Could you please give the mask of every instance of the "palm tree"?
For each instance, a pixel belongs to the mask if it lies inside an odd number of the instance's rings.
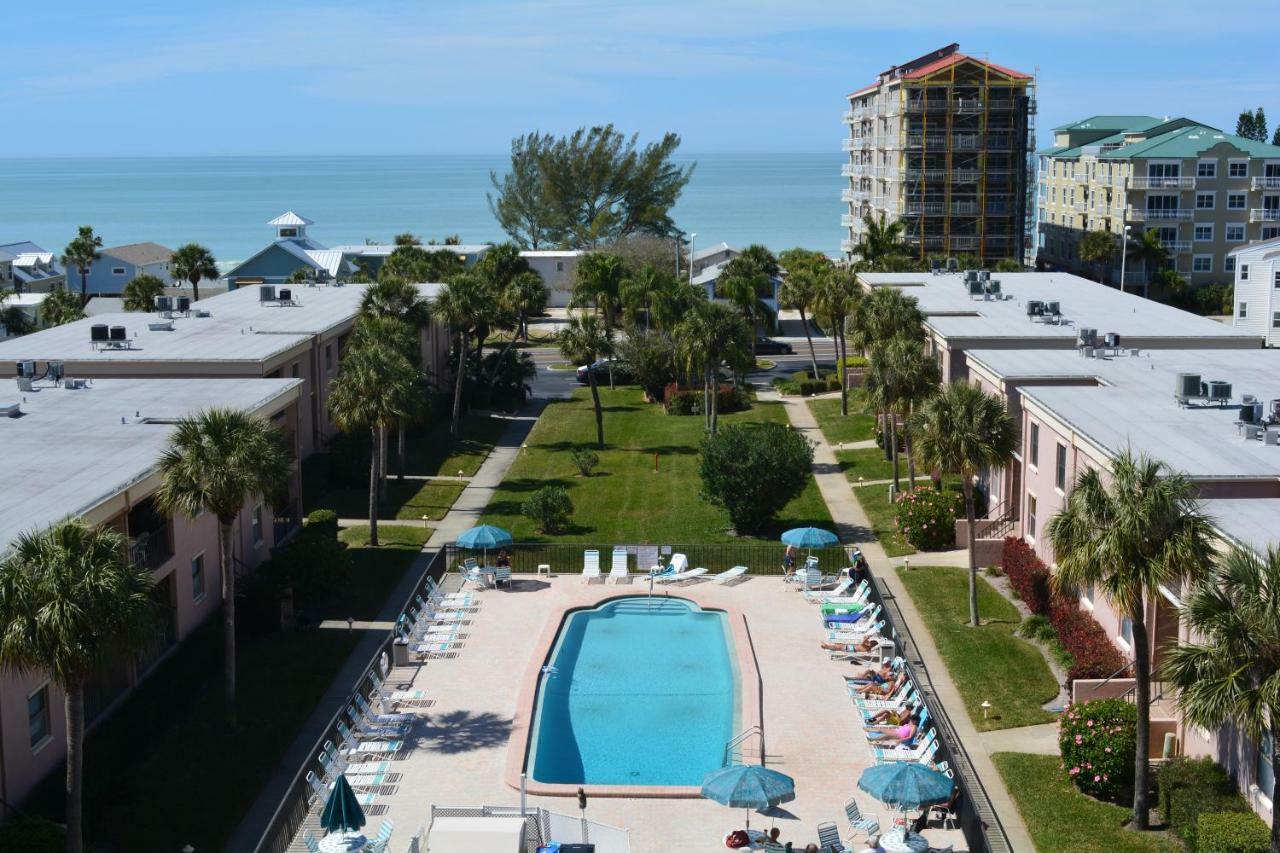
[[[438,321],[447,326],[458,339],[458,356],[451,426],[451,433],[455,438],[459,435],[462,395],[467,367],[469,338],[473,331],[483,322],[488,306],[485,282],[473,273],[464,273],[457,276],[440,290],[431,307],[432,313]]]
[[[4,326],[5,334],[10,337],[22,336],[35,330],[35,324],[32,319],[23,309],[16,305],[5,306],[4,303],[14,291],[0,290],[0,326]]]
[[[1273,546],[1263,556],[1236,546],[1217,562],[1185,598],[1181,611],[1192,636],[1202,641],[1181,643],[1166,652],[1162,671],[1178,692],[1178,705],[1190,723],[1212,730],[1231,723],[1257,741],[1271,733],[1273,740],[1280,737],[1280,551]],[[1271,853],[1280,853],[1280,810],[1272,810]],[[1273,776],[1280,775],[1280,750],[1272,748]]]
[[[611,328],[615,325],[617,313],[621,305],[622,282],[626,277],[625,263],[621,255],[593,252],[582,257],[577,266],[570,308],[579,308],[591,304],[604,318],[605,324]]]
[[[674,276],[658,278],[655,283],[659,286],[649,294],[649,306],[654,327],[664,331],[671,331],[681,319],[695,306],[706,301],[706,293],[703,288],[689,283],[686,279]]]
[[[199,301],[199,282],[203,279],[216,279],[219,274],[215,257],[207,248],[193,241],[178,248],[170,259],[170,270],[177,280],[185,280],[190,283],[193,292],[192,301]]]
[[[756,331],[762,317],[767,320],[770,308],[764,301],[765,297],[772,295],[774,281],[780,272],[778,262],[765,247],[752,245],[727,263],[716,281],[717,295],[730,301],[739,311],[751,330],[751,354],[754,359]]]
[[[527,344],[529,340],[528,318],[533,315],[539,315],[545,310],[548,298],[546,284],[538,273],[532,270],[527,270],[519,273],[511,279],[502,293],[501,298],[507,309],[514,312],[517,318],[517,331]]]
[[[1080,242],[1078,253],[1081,261],[1096,265],[1099,283],[1105,280],[1105,266],[1116,254],[1117,249],[1115,236],[1107,231],[1096,230],[1087,232]]]
[[[1052,582],[1060,590],[1078,591],[1095,584],[1132,626],[1137,718],[1133,812],[1136,829],[1148,829],[1148,774],[1150,711],[1150,645],[1145,614],[1148,601],[1158,595],[1160,586],[1178,589],[1184,579],[1192,578],[1211,560],[1211,525],[1198,508],[1194,498],[1196,487],[1188,477],[1153,459],[1125,452],[1112,460],[1109,478],[1092,468],[1081,473],[1061,512],[1050,519],[1045,529],[1058,563]]]
[[[868,398],[877,408],[888,413],[888,427],[887,446],[892,449],[893,471],[893,483],[895,494],[900,488],[896,426],[899,416],[904,419],[905,440],[908,462],[910,487],[915,488],[915,469],[912,454],[911,428],[908,418],[915,406],[936,393],[941,378],[937,361],[925,353],[919,341],[898,337],[872,352],[866,386]]]
[[[900,258],[907,254],[907,248],[902,241],[904,226],[900,220],[886,223],[883,212],[878,221],[869,214],[863,216],[864,229],[862,236],[852,250],[867,266],[873,269],[881,267],[894,258]]]
[[[974,532],[976,524],[974,492],[976,475],[982,470],[1006,465],[1011,461],[1018,442],[1018,429],[999,397],[984,393],[978,385],[961,381],[948,384],[937,394],[928,399],[915,413],[911,428],[916,438],[915,454],[919,462],[928,468],[960,476],[969,531],[968,542],[970,625],[979,626],[977,595],[977,570]]]
[[[403,246],[414,246],[421,245],[421,239],[410,232],[406,232],[395,235],[393,239],[393,244],[398,247]]]
[[[810,353],[812,374],[816,380],[819,373],[807,312],[819,302],[821,293],[832,270],[831,262],[822,253],[799,249],[794,249],[781,253],[780,262],[788,270],[778,294],[781,306],[797,309],[799,313]]]
[[[645,263],[639,271],[628,275],[622,282],[620,292],[620,301],[628,323],[634,324],[638,315],[642,310],[645,314],[645,331],[652,329],[655,302],[676,291],[678,282],[674,275],[665,269],[660,270],[650,263]]]
[[[741,317],[728,306],[714,302],[698,302],[675,329],[674,334],[678,358],[684,363],[686,372],[691,376],[696,374],[702,376],[704,395],[704,413],[707,431],[714,434],[718,426],[719,366],[726,361],[736,371],[742,371],[751,361],[751,331]]]
[[[898,287],[877,287],[858,301],[847,322],[847,330],[855,345],[861,352],[868,352],[894,338],[905,337],[918,340],[924,338],[924,317],[915,298],[903,294]]]
[[[125,311],[148,312],[154,310],[156,297],[164,295],[165,283],[154,275],[143,274],[136,277],[127,283],[123,291],[123,307]]]
[[[150,573],[125,563],[126,540],[120,533],[104,527],[91,527],[78,520],[65,520],[46,530],[24,534],[16,540],[8,557],[0,565],[0,666],[13,673],[44,673],[63,691],[66,723],[66,848],[76,853],[82,849],[82,808],[85,717],[84,692],[89,679],[123,660],[144,652],[155,639],[155,603],[149,593],[153,582]]]
[[[402,316],[363,313],[358,315],[352,332],[351,349],[365,349],[377,347],[387,347],[399,353],[416,371],[414,387],[416,393],[408,403],[405,413],[397,420],[397,479],[403,482],[407,451],[406,427],[409,421],[422,416],[426,406],[420,387],[421,373],[421,350],[418,329]],[[413,316],[413,311],[425,312],[425,303],[416,303],[408,316]],[[383,497],[386,489],[386,471],[381,471],[380,481]],[[409,289],[416,295],[417,289],[409,284]]]
[[[42,323],[47,326],[59,326],[85,318],[84,306],[80,298],[61,285],[54,285],[40,305],[39,312]]]
[[[613,352],[612,330],[595,315],[581,315],[570,318],[569,325],[558,334],[558,344],[561,352],[566,359],[575,364],[587,364],[588,383],[592,395],[597,431],[597,444],[599,449],[604,449],[604,437],[603,416],[596,374],[594,366],[597,360],[611,356]]]
[[[841,380],[841,416],[848,416],[848,401],[847,384],[844,379],[844,369],[848,358],[847,319],[855,310],[862,297],[854,271],[846,266],[833,269],[823,282],[817,294],[815,305],[815,313],[830,329],[836,343],[838,368]]]
[[[371,452],[369,494],[369,545],[378,547],[378,509],[381,460],[384,452],[386,429],[414,413],[419,397],[417,383],[420,374],[400,350],[384,342],[364,340],[357,346],[353,345],[341,364],[339,372],[332,382],[328,405],[334,421],[340,429],[349,434],[361,429],[369,429],[371,436]]]
[[[102,238],[95,235],[92,226],[80,226],[76,237],[65,248],[61,260],[64,266],[75,269],[79,272],[81,283],[81,305],[87,304],[87,276],[92,266],[101,256],[98,250],[103,246]]]
[[[224,691],[228,717],[234,725],[236,689],[235,577],[232,529],[250,495],[275,496],[286,490],[293,463],[280,429],[264,419],[243,410],[212,408],[178,421],[158,464],[162,483],[155,496],[158,507],[166,513],[180,512],[192,519],[207,511],[219,519],[220,557],[223,591],[224,655]]]
[[[1168,265],[1170,257],[1169,252],[1160,239],[1158,232],[1154,229],[1147,229],[1140,233],[1136,239],[1131,239],[1126,248],[1127,257],[1142,264],[1148,283],[1156,271],[1163,269]]]
[[[421,327],[430,321],[430,314],[428,302],[422,295],[417,286],[395,276],[388,276],[366,286],[359,308],[360,315],[397,318],[415,327]]]

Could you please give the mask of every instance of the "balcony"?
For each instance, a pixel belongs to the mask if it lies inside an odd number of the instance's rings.
[[[854,240],[845,239],[841,241],[840,247],[842,252],[852,252],[857,244]]]
[[[1130,179],[1129,185],[1130,189],[1141,190],[1168,189],[1188,190],[1195,188],[1195,177],[1168,177],[1136,176]]]
[[[947,141],[947,137],[942,134],[908,134],[905,138],[905,147],[909,149],[927,148],[931,147],[936,148],[945,148]]]
[[[1280,209],[1272,208],[1267,208],[1263,209],[1251,209],[1249,213],[1249,222],[1280,222]]]
[[[973,201],[960,201],[951,203],[950,211],[952,215],[959,216],[977,216],[979,208],[977,202]]]
[[[863,174],[861,171],[855,172],[854,169],[857,168],[859,169],[864,168],[862,164],[844,164],[841,168],[841,175],[845,177],[852,177]]]
[[[1183,253],[1191,251],[1191,241],[1181,240],[1161,240],[1160,243],[1169,253]]]
[[[949,238],[950,251],[967,252],[976,250],[979,242],[979,238],[975,236],[953,236]]]
[[[905,214],[909,216],[914,215],[927,215],[931,216],[942,215],[945,213],[946,207],[944,202],[931,202],[907,201],[905,204]]]
[[[1264,177],[1253,177],[1251,181],[1251,188],[1254,190],[1280,190],[1280,176],[1266,176]]]
[[[854,122],[857,118],[858,110],[854,110],[846,110],[842,115],[842,123],[849,124]]]
[[[1017,102],[1015,98],[992,98],[988,101],[987,108],[990,112],[1009,111],[1016,108]]]
[[[1181,209],[1148,209],[1128,208],[1125,215],[1126,221],[1137,222],[1166,221],[1186,221],[1193,219],[1193,211]]]
[[[853,227],[859,218],[851,214],[843,214],[841,217],[841,226],[847,228]]]
[[[841,194],[841,202],[853,203],[865,200],[867,191],[858,189],[844,189]]]
[[[978,170],[966,169],[956,169],[951,172],[950,176],[952,183],[973,183],[979,181],[983,174]]]

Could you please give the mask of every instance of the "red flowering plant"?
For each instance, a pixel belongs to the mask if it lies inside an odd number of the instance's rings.
[[[1133,785],[1136,736],[1136,707],[1122,699],[1105,699],[1069,705],[1060,720],[1059,744],[1065,770],[1078,789],[1084,793],[1101,799],[1116,800]]]
[[[895,505],[898,528],[911,545],[920,550],[945,550],[955,546],[955,518],[963,512],[962,496],[954,491],[939,491],[930,486],[922,486],[902,494]]]

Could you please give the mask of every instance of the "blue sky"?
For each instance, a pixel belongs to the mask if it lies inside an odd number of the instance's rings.
[[[5,102],[8,128],[0,142],[0,156],[241,154],[484,153],[505,151],[511,137],[532,128],[559,132],[607,121],[648,138],[670,129],[683,135],[685,152],[838,152],[844,94],[867,83],[880,70],[956,40],[967,53],[1039,75],[1040,139],[1054,124],[1096,113],[1183,114],[1231,130],[1239,109],[1263,104],[1280,122],[1280,85],[1259,60],[1257,34],[1280,31],[1280,4],[1273,0],[1137,3],[1132,0],[1079,0],[1071,4],[952,2],[893,3],[737,0],[384,2],[359,0],[338,4],[229,0],[185,3],[84,0],[17,0],[6,14]]]

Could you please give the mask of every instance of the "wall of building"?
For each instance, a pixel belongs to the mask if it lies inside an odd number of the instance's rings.
[[[560,256],[524,256],[534,272],[538,273],[546,285],[548,294],[548,307],[566,308],[571,296],[577,268],[578,256],[567,254]]]
[[[1280,346],[1280,305],[1276,304],[1275,295],[1280,274],[1280,251],[1273,249],[1270,253],[1256,252],[1240,253],[1236,259],[1236,268],[1233,274],[1235,309],[1233,313],[1233,326],[1242,330],[1265,337],[1267,346]]]

